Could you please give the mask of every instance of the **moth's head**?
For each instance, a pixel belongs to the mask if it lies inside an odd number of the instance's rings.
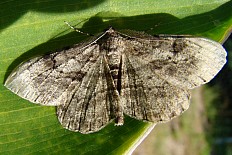
[[[112,34],[115,33],[115,29],[111,26],[107,29],[106,28],[106,33]]]

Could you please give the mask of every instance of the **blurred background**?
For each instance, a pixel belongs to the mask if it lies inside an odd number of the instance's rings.
[[[188,110],[181,116],[167,123],[162,124],[158,124],[149,135],[136,149],[133,153],[133,155],[154,155],[152,154],[159,155],[232,155],[232,53],[232,36],[232,34],[223,45],[226,50],[228,54],[227,58],[227,62],[223,69],[219,73],[211,82],[207,84],[196,89],[192,90],[192,95],[191,104]]]

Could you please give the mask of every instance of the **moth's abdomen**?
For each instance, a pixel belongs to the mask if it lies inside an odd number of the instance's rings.
[[[110,52],[107,56],[109,68],[110,68],[110,73],[114,81],[115,88],[119,87],[118,86],[118,79],[119,81],[121,77],[120,76],[120,68],[121,54],[117,53]]]

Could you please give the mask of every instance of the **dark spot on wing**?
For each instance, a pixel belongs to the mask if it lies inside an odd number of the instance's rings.
[[[175,53],[179,53],[183,51],[187,46],[187,45],[183,39],[176,39],[173,43],[172,45],[173,49],[174,54]]]

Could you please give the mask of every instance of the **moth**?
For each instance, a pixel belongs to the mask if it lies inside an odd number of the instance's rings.
[[[57,106],[57,117],[63,127],[69,130],[86,134],[98,131],[114,120],[116,125],[123,125],[124,121],[124,115],[127,115],[138,120],[146,121],[155,123],[166,122],[181,114],[189,107],[190,101],[190,95],[189,90],[199,86],[208,82],[218,73],[226,62],[226,52],[220,44],[214,41],[204,38],[198,37],[171,35],[161,35],[153,36],[140,32],[132,31],[120,32],[111,27],[90,41],[74,45],[68,49],[38,57],[32,59],[19,65],[9,76],[5,82],[5,86],[10,90],[19,96],[33,103],[49,106]]]

